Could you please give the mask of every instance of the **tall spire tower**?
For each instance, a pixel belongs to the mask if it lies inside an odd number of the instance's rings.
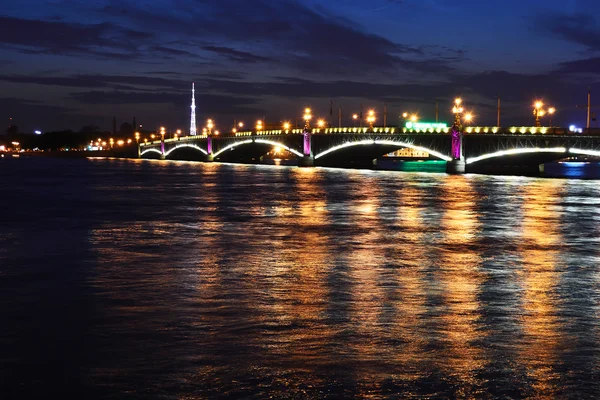
[[[192,95],[191,112],[190,131],[190,135],[194,136],[197,134],[196,125],[196,116],[195,111],[196,107],[195,102],[195,85],[196,84],[192,83]]]

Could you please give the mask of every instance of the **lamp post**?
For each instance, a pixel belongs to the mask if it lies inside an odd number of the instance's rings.
[[[257,132],[260,132],[263,128],[263,122],[262,120],[258,120],[256,124],[256,128]]]
[[[305,129],[309,129],[310,127],[310,121],[312,118],[312,112],[310,108],[305,108],[303,118],[305,122]]]
[[[207,131],[208,135],[211,135],[212,131],[213,127],[214,129],[214,124],[212,119],[208,119],[207,122]]]
[[[353,126],[356,127],[356,121],[358,120],[358,116],[357,114],[353,114],[352,116],[353,122]]]
[[[541,117],[543,117],[546,113],[552,116],[556,111],[555,107],[551,107],[546,110],[542,107],[544,107],[544,103],[543,102],[538,100],[539,101],[535,101],[533,110],[533,114],[535,118],[535,126],[540,128],[541,124]],[[550,118],[550,126],[552,125],[551,116]]]
[[[454,101],[454,105],[452,109],[452,111],[455,115],[454,125],[460,129],[462,127],[461,122],[461,115],[464,111],[464,109],[462,105],[462,99],[457,97]]]
[[[549,118],[549,126],[551,127],[553,126],[552,121],[552,117],[556,110],[554,107],[550,107],[548,110]]]
[[[323,128],[325,125],[325,121],[321,119],[319,119],[317,123],[318,128]]]
[[[290,124],[289,122],[285,122],[283,125],[283,128],[286,132],[287,134],[287,132],[290,128]]]
[[[545,113],[542,107],[543,107],[543,102],[537,100],[534,104],[533,114],[535,118],[535,124],[536,128],[541,126],[540,119],[544,114]]]
[[[375,114],[374,110],[369,110],[368,113],[367,117],[367,121],[369,124],[370,129],[373,129],[373,125],[375,121]]]

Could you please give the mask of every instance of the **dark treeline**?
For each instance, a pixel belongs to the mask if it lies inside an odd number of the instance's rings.
[[[37,149],[47,151],[74,150],[83,150],[92,142],[96,143],[99,140],[108,144],[111,137],[115,143],[120,140],[127,142],[128,139],[133,139],[131,124],[127,127],[122,126],[120,132],[114,134],[106,131],[102,132],[96,126],[84,126],[77,132],[70,130],[47,132],[40,134],[18,133],[18,128],[14,125],[8,128],[4,135],[0,134],[0,144],[9,147],[16,147],[11,143],[18,142],[18,148],[29,150]],[[133,141],[131,144],[136,145]]]

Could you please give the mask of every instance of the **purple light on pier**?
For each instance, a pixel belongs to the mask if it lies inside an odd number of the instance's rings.
[[[165,152],[165,145],[164,141],[161,141],[161,154],[163,154],[164,156]]]
[[[461,159],[461,134],[459,129],[455,126],[453,126],[451,130],[452,143],[451,154],[453,159]]]
[[[311,141],[310,132],[307,130],[305,130],[304,133],[304,150],[303,154],[306,156],[310,156],[311,154]]]
[[[210,137],[207,137],[207,150],[208,154],[213,154],[212,147],[212,137],[208,136]]]

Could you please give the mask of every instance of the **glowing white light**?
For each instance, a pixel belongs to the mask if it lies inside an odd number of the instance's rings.
[[[277,146],[283,148],[292,153],[300,157],[304,156],[303,155],[302,153],[296,150],[292,149],[285,145],[281,143],[274,141],[262,139],[256,139],[255,142],[258,143],[271,144],[269,145]]]
[[[526,148],[506,150],[493,153],[484,154],[484,155],[467,159],[465,164],[471,164],[483,160],[491,158],[512,155],[532,153],[565,153],[567,150],[563,147],[557,147],[553,148]]]
[[[369,145],[376,144],[410,148],[419,151],[423,151],[433,155],[434,156],[446,161],[450,161],[451,158],[436,151],[432,150],[419,146],[410,143],[397,141],[383,140],[364,140],[360,141],[352,142],[347,142],[341,145],[335,146],[327,150],[322,152],[315,156],[315,160],[319,158],[335,151],[345,148],[360,145]]]
[[[201,152],[206,155],[209,153],[205,150],[195,145],[187,144],[180,144],[182,145],[178,145],[173,148],[172,148],[165,153],[165,156],[168,156],[169,154],[177,149],[185,147],[187,147],[195,149]]]
[[[582,155],[586,155],[600,157],[600,151],[592,150],[579,149],[575,148],[571,148],[570,150],[569,148],[569,153]]]
[[[367,145],[374,144],[376,140],[361,140],[363,141],[351,142],[347,142],[324,151],[315,156],[315,160],[325,155],[338,150],[341,149],[354,146],[361,145]]]
[[[34,133],[37,135],[39,135],[43,133],[39,130],[35,130]]]
[[[141,152],[141,155],[143,155],[150,152],[154,152],[160,154],[162,154],[160,150],[152,148],[151,149],[143,150],[145,151]]]
[[[225,151],[235,148],[237,146],[244,144],[252,143],[254,141],[250,140],[246,140],[238,142],[237,142],[227,146],[216,153],[215,152],[213,156],[216,157]]]

